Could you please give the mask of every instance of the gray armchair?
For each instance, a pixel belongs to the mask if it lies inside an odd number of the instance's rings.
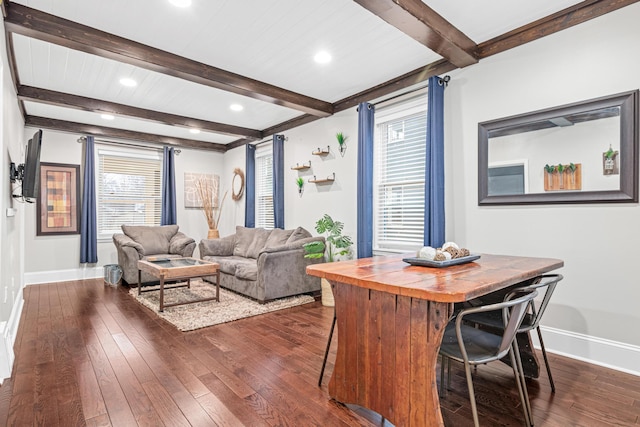
[[[123,234],[113,234],[113,241],[116,247],[118,258],[118,263],[123,272],[123,279],[130,284],[137,284],[138,278],[137,262],[146,258],[159,256],[168,258],[187,257],[192,257],[196,245],[195,240],[178,231],[179,225],[153,226],[134,226],[122,225]],[[158,279],[143,272],[141,279],[142,283],[157,282]]]

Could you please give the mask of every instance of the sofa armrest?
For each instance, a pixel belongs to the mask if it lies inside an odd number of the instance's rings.
[[[291,250],[302,249],[305,244],[316,241],[320,241],[324,242],[325,241],[324,237],[316,236],[317,237],[312,237],[300,239],[293,242],[281,245],[269,247],[264,248],[260,253],[271,253]]]
[[[181,232],[177,232],[171,239],[169,243],[169,254],[178,254],[184,257],[191,257],[195,248],[195,240]]]
[[[304,258],[305,250],[301,247],[294,249],[284,250],[273,252],[262,252],[258,258],[258,288],[262,289],[263,294],[262,301],[268,301],[277,298],[305,293],[316,292],[320,290],[320,281],[318,277],[310,276],[306,274],[306,266],[324,261],[319,259],[312,259]]]
[[[201,239],[199,246],[200,257],[202,258],[205,256],[232,256],[234,251],[235,241],[235,235],[231,235],[223,238],[215,239]]]
[[[137,243],[132,239],[124,234],[113,234],[113,241],[117,249],[121,250],[126,247],[132,248],[136,250],[139,254],[140,258],[145,255],[144,249],[141,244]]]

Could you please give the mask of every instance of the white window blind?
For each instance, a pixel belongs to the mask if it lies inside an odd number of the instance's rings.
[[[374,250],[398,252],[412,251],[422,246],[424,233],[424,202],[426,135],[426,97],[421,97],[376,113],[376,131],[374,147]]]
[[[256,227],[266,228],[270,229],[274,228],[274,215],[273,192],[273,158],[271,144],[256,150],[256,216]]]
[[[161,171],[162,165],[159,153],[141,150],[123,150],[97,147],[96,153],[97,171],[96,181],[97,197],[97,214],[98,238],[109,238],[115,233],[121,232],[121,225],[159,225],[161,218]]]

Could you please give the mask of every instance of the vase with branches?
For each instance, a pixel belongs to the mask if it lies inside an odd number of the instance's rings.
[[[215,197],[218,192],[218,186],[207,179],[201,178],[196,183],[196,189],[202,202],[202,207],[209,229],[208,238],[215,238],[219,237],[219,233],[218,229],[222,208],[228,192],[227,190],[223,196],[219,205],[215,204]]]

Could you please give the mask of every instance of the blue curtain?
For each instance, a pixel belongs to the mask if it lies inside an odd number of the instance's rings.
[[[250,144],[246,144],[246,186],[245,194],[246,192],[245,207],[245,227],[251,228],[255,228],[255,153],[256,147]]]
[[[174,148],[164,147],[163,151],[162,186],[161,225],[170,225],[177,224],[176,196],[175,175],[175,159]]]
[[[274,228],[284,229],[285,222],[284,219],[284,135],[273,135],[273,193],[274,215]]]
[[[97,227],[96,204],[95,177],[94,136],[87,136],[85,146],[82,205],[81,212],[81,225],[80,232],[81,238],[80,259],[80,263],[97,263],[98,259],[97,252]]]
[[[428,82],[427,138],[426,143],[425,190],[424,239],[424,246],[440,247],[445,241],[444,179],[444,82],[437,76],[431,76]]]
[[[373,153],[374,131],[374,105],[367,103],[360,103],[358,109],[358,134],[357,189],[357,257],[362,258],[371,257],[373,254],[372,250],[373,232]]]

